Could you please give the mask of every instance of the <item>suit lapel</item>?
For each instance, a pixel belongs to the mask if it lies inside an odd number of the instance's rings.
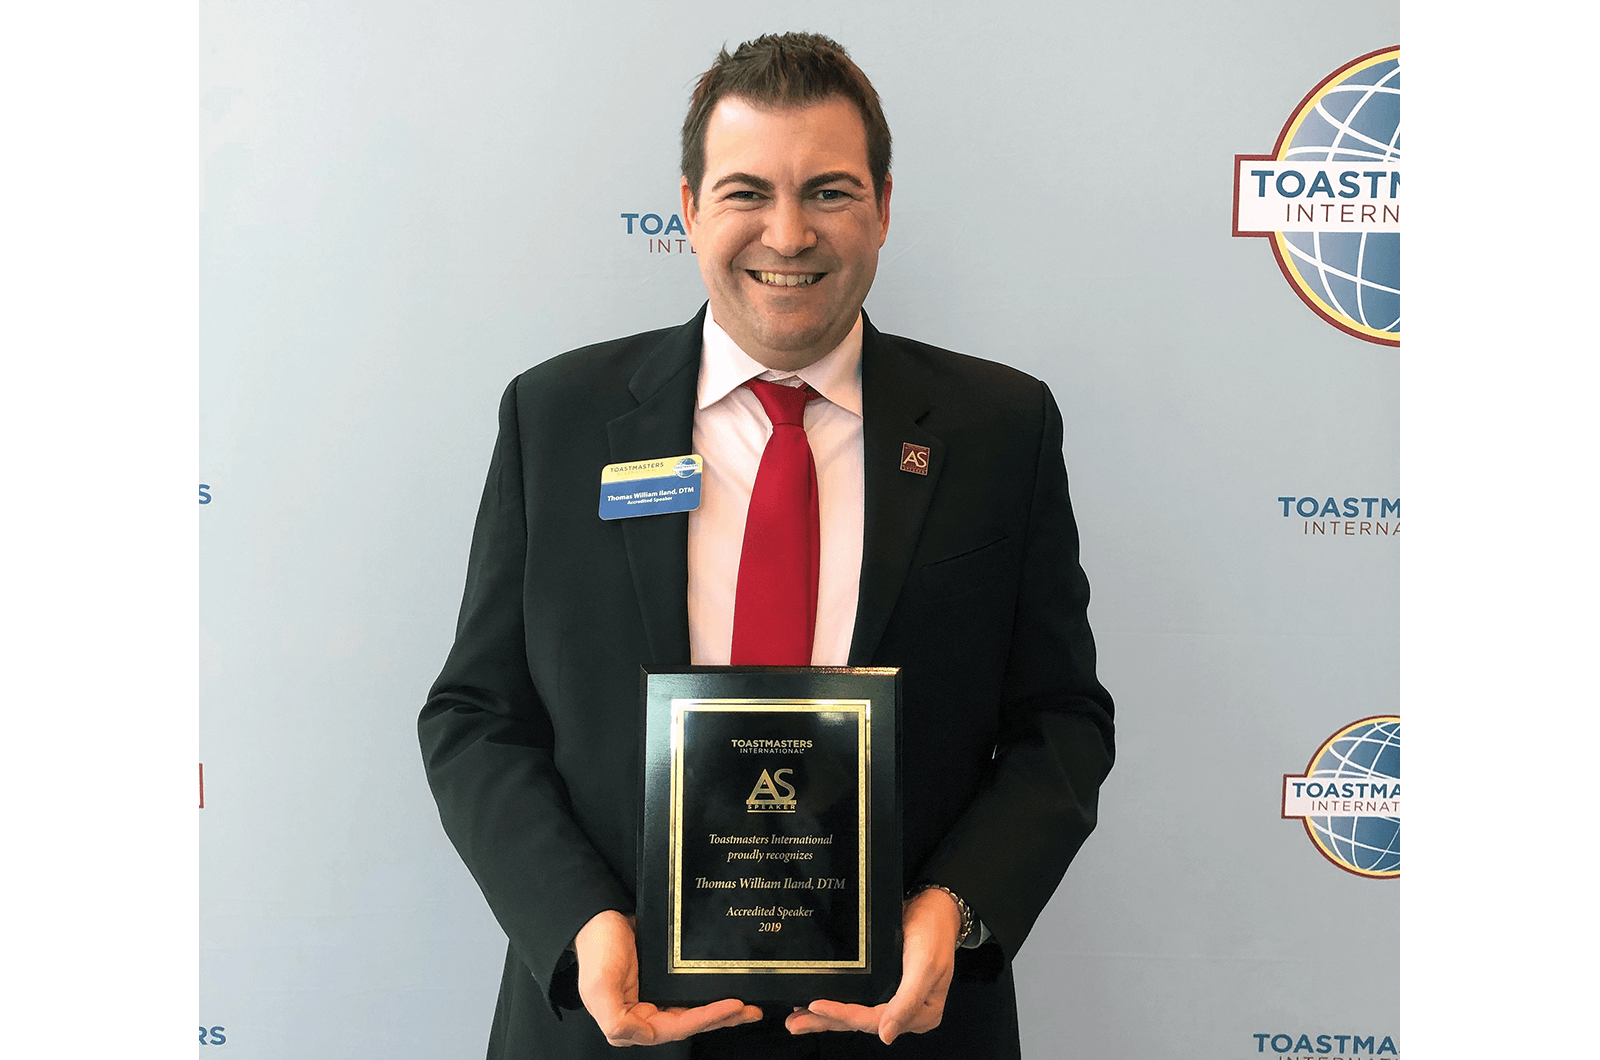
[[[629,389],[639,406],[607,423],[611,462],[618,463],[691,453],[694,412],[705,307],[689,323],[668,333],[630,379]],[[688,512],[621,520],[621,529],[652,662],[657,667],[686,665],[690,658],[687,610],[687,542]]]
[[[905,581],[920,532],[944,463],[944,443],[919,424],[931,407],[924,388],[903,353],[864,319],[862,359],[865,506],[863,555],[857,613],[849,657],[850,665],[870,665]],[[900,471],[900,458],[906,441],[930,449],[927,476]]]

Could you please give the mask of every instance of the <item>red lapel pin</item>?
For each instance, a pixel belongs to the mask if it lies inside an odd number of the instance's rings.
[[[899,467],[901,471],[924,476],[928,475],[929,461],[931,450],[927,447],[918,445],[908,442],[903,442],[901,459]]]

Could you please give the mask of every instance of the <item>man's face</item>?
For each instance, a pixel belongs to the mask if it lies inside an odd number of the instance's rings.
[[[880,206],[875,196],[867,158],[865,125],[851,101],[838,97],[804,107],[760,109],[740,98],[726,98],[718,103],[705,129],[705,168],[697,204],[686,179],[681,182],[682,205],[716,322],[749,354],[770,369],[795,370],[815,362],[834,348],[851,329],[875,275],[878,255],[889,225],[890,182],[886,177]]]

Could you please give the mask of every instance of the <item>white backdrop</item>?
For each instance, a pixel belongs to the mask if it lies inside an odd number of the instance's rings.
[[[780,29],[812,29],[840,39],[877,84],[896,140],[893,224],[867,308],[880,328],[1011,364],[1047,380],[1060,403],[1104,682],[1117,699],[1119,760],[1102,796],[1101,822],[1023,950],[1016,973],[1028,1056],[1278,1056],[1271,1035],[1353,1035],[1398,1041],[1397,884],[1339,871],[1279,811],[1279,784],[1345,723],[1398,710],[1397,537],[1308,536],[1278,496],[1398,497],[1398,351],[1335,331],[1296,299],[1263,241],[1230,237],[1233,155],[1266,152],[1302,95],[1346,61],[1399,40],[1396,4],[1355,2],[1318,8],[1254,2],[984,7],[938,2],[829,5],[788,23],[726,12],[721,5],[346,2],[323,5],[212,2],[201,5],[202,760],[201,1053],[284,1059],[481,1057],[503,957],[503,938],[439,827],[416,750],[415,715],[449,645],[500,392],[514,373],[565,348],[686,320],[704,298],[693,256],[655,247],[621,215],[676,212],[677,136],[691,83],[721,46]]]

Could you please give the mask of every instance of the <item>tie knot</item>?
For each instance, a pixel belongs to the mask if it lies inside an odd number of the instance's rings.
[[[808,386],[792,387],[769,381],[753,379],[744,384],[757,396],[773,426],[788,425],[803,427],[804,408],[807,403],[817,393]]]

